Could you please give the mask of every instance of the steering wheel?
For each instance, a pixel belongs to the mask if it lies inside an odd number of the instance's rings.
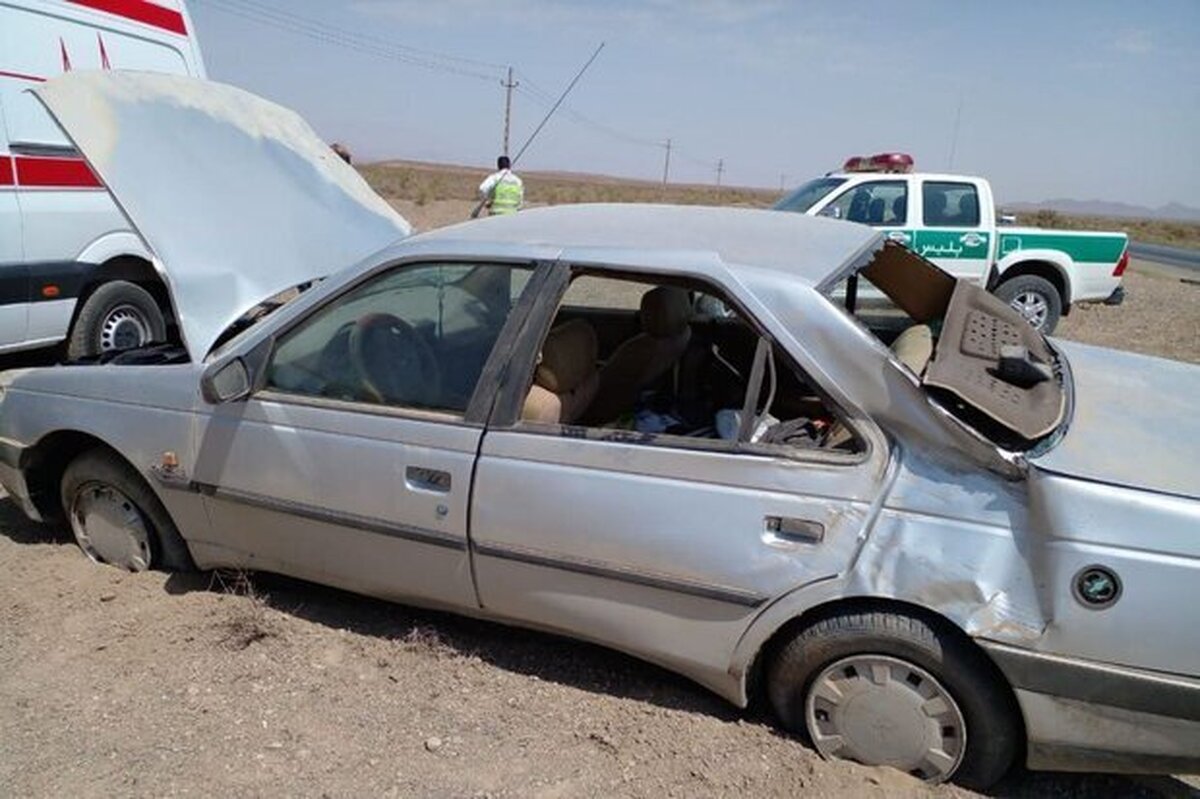
[[[349,358],[366,392],[376,401],[382,403],[435,407],[441,398],[441,373],[436,355],[424,337],[407,322],[390,313],[370,313],[358,319],[349,332]]]

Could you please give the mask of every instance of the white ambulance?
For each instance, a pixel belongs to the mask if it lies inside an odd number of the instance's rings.
[[[63,71],[106,69],[150,70],[204,77],[204,68],[193,25],[182,0],[0,0],[0,353],[64,344],[63,352],[70,360],[168,339],[174,326],[167,291],[140,239],[130,229],[114,201],[28,89]]]

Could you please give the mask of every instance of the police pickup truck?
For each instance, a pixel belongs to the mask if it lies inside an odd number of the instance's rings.
[[[1124,297],[1120,281],[1128,263],[1128,236],[1122,233],[1067,231],[998,225],[991,187],[986,179],[959,175],[913,172],[913,158],[900,152],[848,159],[841,170],[809,181],[777,201],[775,209],[848,220],[874,226],[957,277],[976,280],[1013,307],[1042,332],[1050,333],[1074,303],[1099,301],[1118,305]]]

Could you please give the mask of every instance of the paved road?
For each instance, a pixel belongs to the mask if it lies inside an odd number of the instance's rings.
[[[1131,242],[1129,246],[1130,255],[1135,258],[1193,270],[1200,272],[1200,250],[1170,247],[1161,245]]]

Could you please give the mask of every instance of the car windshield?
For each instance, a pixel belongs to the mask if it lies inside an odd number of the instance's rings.
[[[1017,312],[973,282],[957,280],[898,243],[885,242],[861,263],[823,286],[824,293],[891,349],[894,357],[919,380],[930,399],[994,444],[1010,451],[1028,451],[1049,438],[1065,419],[1068,388],[1060,360],[1043,335],[1030,326]]]
[[[804,213],[817,202],[846,181],[846,178],[822,177],[807,182],[786,195],[772,206],[773,209],[800,213]]]
[[[226,328],[214,344],[212,349],[213,353],[218,350],[231,340],[257,324],[280,308],[296,299],[322,279],[318,279],[305,282],[270,297],[255,305]]]

